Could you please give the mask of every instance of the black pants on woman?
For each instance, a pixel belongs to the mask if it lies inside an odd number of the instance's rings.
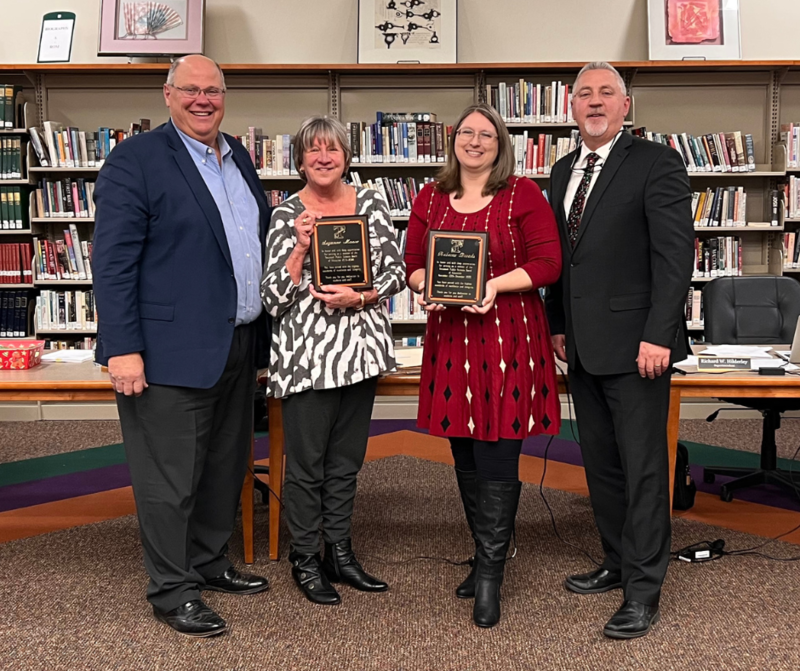
[[[350,538],[351,521],[358,474],[363,464],[368,441],[370,422],[377,386],[377,376],[358,383],[334,389],[304,391],[283,398],[282,410],[286,449],[286,470],[284,492],[287,524],[291,533],[293,549],[301,554],[310,555],[319,552],[319,526],[327,543],[337,543]]]
[[[502,439],[495,442],[481,441],[468,438],[450,438],[451,449],[455,463],[456,470],[462,472],[475,472],[478,479],[486,481],[505,482],[517,482],[519,473],[519,459],[521,452],[522,440]]]

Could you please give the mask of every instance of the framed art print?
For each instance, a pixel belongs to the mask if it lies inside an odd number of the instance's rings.
[[[157,1],[135,0],[100,0],[101,4],[98,56],[176,56],[203,52],[205,0],[161,0]]]
[[[676,60],[693,59],[716,60],[736,60],[741,58],[740,35],[739,0],[648,0],[649,46],[649,60]]]
[[[400,62],[439,63],[457,63],[457,0],[359,0],[358,39],[358,63],[396,63]]]

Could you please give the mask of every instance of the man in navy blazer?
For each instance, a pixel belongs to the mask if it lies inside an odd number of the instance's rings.
[[[137,508],[146,567],[150,578],[147,595],[156,617],[184,635],[209,636],[224,632],[227,624],[201,600],[201,590],[248,594],[268,589],[267,579],[238,572],[226,556],[250,450],[256,359],[268,328],[258,292],[270,209],[247,151],[233,138],[219,132],[225,105],[225,78],[216,62],[195,54],[172,64],[163,92],[172,120],[154,130],[123,141],[108,157],[97,178],[93,273],[99,320],[96,360],[106,365],[117,394],[117,404]]]

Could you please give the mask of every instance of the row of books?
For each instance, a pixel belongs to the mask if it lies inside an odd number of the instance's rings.
[[[149,119],[140,119],[138,123],[132,123],[128,131],[101,126],[96,132],[83,131],[76,127],[69,126],[64,129],[61,124],[45,120],[42,129],[35,127],[29,128],[30,138],[39,163],[43,167],[75,168],[100,167],[113,148],[124,139],[138,133],[147,131],[151,128]]]
[[[33,279],[31,267],[32,253],[31,243],[5,243],[0,245],[0,284],[31,284]]]
[[[23,163],[23,145],[20,137],[8,136],[2,136],[0,139],[0,179],[7,180],[15,180],[22,179],[24,174]]]
[[[388,113],[378,112],[376,123],[358,122],[347,123],[348,134],[353,155],[352,163],[400,163],[421,164],[445,162],[453,127],[437,121],[435,115],[430,113]]]
[[[579,131],[572,130],[569,136],[556,138],[551,134],[540,134],[535,138],[526,131],[521,134],[511,134],[510,137],[515,157],[516,165],[515,171],[517,175],[549,174],[556,161],[576,149],[579,141]]]
[[[409,177],[395,178],[379,177],[363,180],[357,171],[351,171],[350,180],[354,185],[373,189],[381,193],[387,201],[392,216],[406,216],[410,215],[411,208],[418,193],[425,184],[435,180],[431,177],[417,178]]]
[[[391,320],[396,321],[418,320],[421,322],[425,322],[427,318],[427,314],[420,305],[416,302],[417,294],[407,288],[391,297],[388,302],[389,315]]]
[[[787,169],[793,169],[800,168],[800,123],[789,122],[780,126],[780,137],[781,141],[786,147],[786,151]]]
[[[685,309],[685,316],[688,327],[700,327],[704,326],[704,311],[702,289],[694,287],[689,287]]]
[[[30,290],[0,290],[0,337],[25,337],[30,335],[29,305],[32,305]]]
[[[39,218],[93,218],[95,214],[94,193],[95,182],[82,178],[66,178],[57,180],[44,179],[34,193],[34,205],[32,209],[33,216]]]
[[[544,85],[519,79],[519,81],[509,84],[501,82],[496,86],[486,85],[486,101],[497,110],[504,121],[508,123],[567,123],[573,121],[569,100],[571,87],[559,81],[553,81],[551,85]]]
[[[96,347],[96,338],[90,336],[86,336],[78,340],[57,340],[50,338],[42,337],[45,343],[44,349],[49,351],[68,350],[72,349],[79,350],[94,350]],[[30,304],[33,305],[33,300]]]
[[[278,135],[273,139],[263,133],[260,127],[249,127],[247,135],[237,136],[250,154],[252,162],[260,176],[273,175],[298,175],[294,163],[294,149],[293,144],[294,136],[286,134]]]
[[[92,243],[81,239],[75,224],[69,224],[69,229],[63,230],[63,237],[50,239],[33,237],[33,251],[35,255],[33,262],[36,272],[36,278],[44,280],[93,280],[91,261],[92,249]]]
[[[394,344],[395,348],[402,347],[406,348],[413,347],[423,347],[425,338],[423,336],[408,336],[410,337],[394,338]]]
[[[697,136],[685,133],[674,133],[668,134],[651,132],[642,127],[630,131],[635,135],[673,147],[680,153],[689,172],[742,172],[755,171],[756,167],[754,151],[754,143],[752,135],[738,131],[713,133]]]
[[[272,207],[274,207],[280,204],[287,199],[288,199],[291,194],[287,191],[275,190],[266,190],[265,193],[268,204]]]
[[[28,191],[18,186],[0,186],[0,227],[4,230],[20,230],[29,228],[28,213]]]
[[[36,300],[35,309],[35,326],[37,331],[60,330],[72,330],[76,331],[97,330],[97,316],[93,290],[83,291],[64,291],[42,290]]]
[[[695,238],[695,252],[693,278],[713,278],[727,276],[742,276],[742,250],[740,238],[736,236],[722,236],[702,239]]]
[[[783,265],[784,269],[795,269],[800,268],[800,233],[796,232],[788,232],[784,234],[784,258]]]
[[[743,226],[747,225],[746,216],[746,194],[743,187],[725,187],[709,188],[702,192],[693,192],[692,197],[692,209],[694,220],[694,225],[698,227],[708,227]]]
[[[783,185],[785,214],[786,218],[795,219],[800,218],[800,178],[793,176],[788,177],[788,182]]]
[[[23,102],[21,86],[6,84],[0,84],[0,128],[21,128],[20,119],[20,112]]]

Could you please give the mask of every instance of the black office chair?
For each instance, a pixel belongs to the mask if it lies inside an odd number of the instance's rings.
[[[791,343],[800,313],[800,283],[790,277],[725,277],[712,280],[703,291],[705,337],[708,342],[716,344],[757,344],[770,345]],[[800,483],[800,473],[792,473],[777,468],[777,449],[774,432],[780,428],[781,413],[791,410],[800,410],[800,399],[782,398],[729,398],[720,400],[758,410],[763,416],[760,468],[756,470],[741,468],[704,468],[704,482],[713,483],[716,475],[741,476],[720,487],[720,499],[730,502],[734,491],[762,484],[775,484],[795,490],[795,483]]]

